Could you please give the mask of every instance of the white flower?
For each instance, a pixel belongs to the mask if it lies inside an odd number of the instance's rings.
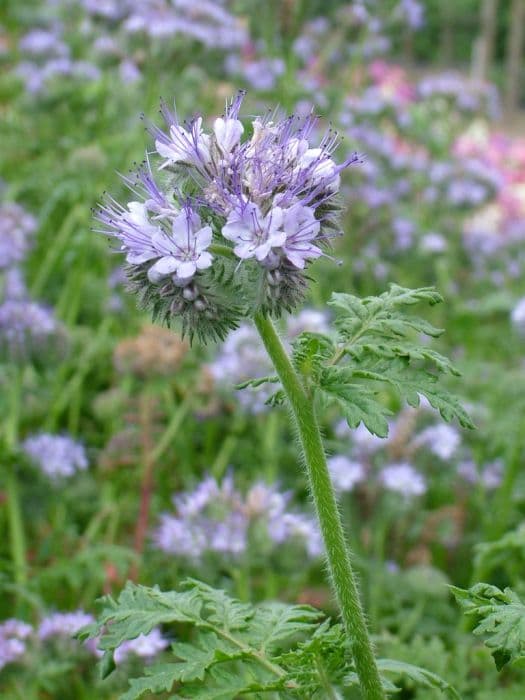
[[[217,118],[214,123],[214,131],[217,144],[222,153],[226,155],[232,151],[239,143],[244,130],[242,123],[236,119],[229,119]]]
[[[148,261],[156,257],[157,253],[152,243],[152,237],[160,232],[160,229],[149,221],[146,205],[141,202],[133,201],[128,203],[129,213],[123,213],[118,223],[123,244],[122,249],[127,251],[126,256],[127,262],[133,265],[138,265]]]
[[[212,263],[212,255],[206,250],[212,242],[212,229],[208,226],[201,227],[200,217],[196,214],[183,211],[172,220],[172,235],[159,231],[153,236],[153,243],[157,252],[162,257],[148,270],[148,277],[152,283],[157,283],[167,276],[175,274],[179,280],[188,281],[193,277],[197,270],[207,269]]]
[[[299,160],[299,166],[301,170],[308,170],[310,176],[316,185],[323,183],[330,191],[335,192],[339,189],[340,179],[335,162],[320,148],[307,149],[301,156]]]
[[[304,269],[307,259],[317,258],[322,255],[322,251],[315,245],[311,241],[315,239],[319,232],[320,228],[320,223],[315,217],[313,210],[299,204],[295,204],[283,212],[283,225],[286,235],[286,241],[282,247],[287,259],[298,269]]]
[[[160,169],[179,162],[196,165],[207,164],[211,160],[209,148],[210,142],[210,137],[202,132],[202,118],[200,117],[193,122],[190,132],[180,125],[171,124],[170,131],[171,143],[165,143],[158,139],[155,142],[155,147],[159,155],[167,159],[160,167]]]
[[[249,203],[232,211],[229,215],[226,223],[222,230],[223,237],[235,243],[234,252],[240,259],[247,259],[255,256],[258,261],[262,261],[266,259],[273,248],[282,246],[286,239],[286,234],[283,228],[283,210],[279,207],[274,207],[265,217],[255,203]]]

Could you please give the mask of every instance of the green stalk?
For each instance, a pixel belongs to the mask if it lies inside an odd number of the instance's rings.
[[[24,586],[27,582],[27,568],[25,538],[19,497],[17,480],[14,470],[14,466],[10,465],[7,476],[6,486],[7,502],[7,514],[9,526],[11,554],[14,572],[14,580],[18,586]]]
[[[22,513],[15,464],[9,463],[6,474],[7,514],[9,529],[9,538],[12,562],[14,571],[14,581],[19,586],[24,586],[27,581],[26,545]],[[18,429],[21,403],[22,381],[22,369],[15,368],[13,380],[9,388],[10,399],[7,419],[5,423],[4,435],[7,452],[10,456],[16,445],[18,437]]]
[[[309,480],[310,489],[314,502],[325,546],[328,567],[345,627],[351,641],[351,648],[364,700],[385,700],[385,695],[377,667],[373,649],[360,599],[334,491],[328,469],[320,432],[311,397],[304,388],[270,319],[258,313],[254,321],[266,349],[273,363],[289,402],[296,422]]]

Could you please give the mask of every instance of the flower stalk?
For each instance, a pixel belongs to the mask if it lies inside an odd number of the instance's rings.
[[[277,373],[290,404],[295,420],[306,466],[311,494],[313,498],[325,546],[328,566],[344,625],[351,642],[351,648],[364,700],[384,700],[385,696],[359,595],[335,495],[328,469],[319,427],[311,398],[307,393],[270,319],[259,312],[254,318],[254,322]]]

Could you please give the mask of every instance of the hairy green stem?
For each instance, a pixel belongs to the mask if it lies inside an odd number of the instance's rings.
[[[294,414],[308,474],[311,493],[314,501],[326,551],[328,566],[345,627],[351,641],[352,652],[364,700],[385,700],[385,695],[380,678],[360,599],[334,491],[327,465],[319,427],[312,401],[293,366],[271,320],[261,314],[256,314],[254,321],[267,351],[273,363]]]

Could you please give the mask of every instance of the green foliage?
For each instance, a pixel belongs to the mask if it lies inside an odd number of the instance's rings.
[[[525,560],[525,523],[514,530],[507,533],[497,540],[489,542],[479,543],[475,546],[475,550],[474,565],[477,571],[482,571],[486,573],[500,567],[507,569],[517,568],[521,571]]]
[[[370,432],[382,437],[387,436],[389,408],[378,398],[378,386],[387,384],[410,406],[418,406],[422,394],[446,421],[456,420],[464,427],[473,428],[472,422],[456,397],[448,393],[437,381],[440,374],[459,375],[457,371],[447,358],[423,344],[416,342],[418,334],[436,338],[443,332],[419,317],[406,315],[406,308],[422,302],[434,305],[443,300],[433,288],[408,289],[392,284],[386,293],[361,299],[348,294],[334,293],[329,304],[334,307],[338,315],[335,321],[337,336],[335,342],[321,334],[302,333],[294,345],[294,365],[324,400],[339,405],[350,427],[355,428],[362,422]]]
[[[80,633],[81,638],[100,638],[98,645],[106,653],[101,663],[102,676],[108,676],[114,669],[113,652],[124,640],[136,638],[141,633],[146,634],[159,624],[180,626],[191,633],[189,642],[172,642],[173,662],[161,661],[145,668],[143,677],[130,679],[130,687],[121,700],[135,700],[147,693],[175,692],[174,698],[188,698],[233,700],[240,695],[251,694],[258,699],[273,691],[281,698],[324,698],[345,687],[357,685],[357,678],[346,636],[341,625],[321,620],[323,614],[309,606],[277,603],[245,604],[229,597],[226,593],[194,580],[187,580],[180,592],[166,592],[129,583],[116,600],[110,597],[103,598],[104,608],[98,620]],[[387,691],[396,693],[397,687],[387,677],[408,677],[418,686],[442,690],[450,697],[457,697],[452,688],[435,674],[412,665],[381,658],[379,665],[384,674],[383,682]]]
[[[460,697],[455,689],[438,675],[434,673],[409,663],[387,659],[378,659],[378,669],[384,674],[391,674],[394,678],[399,679],[407,678],[417,686],[429,689],[438,690],[444,693],[447,697],[460,700]],[[399,689],[389,682],[385,686],[391,692],[395,692]],[[356,674],[352,674],[346,679],[347,683],[351,681],[357,682]]]
[[[467,590],[451,587],[453,594],[466,615],[475,619],[476,625],[473,631],[475,635],[483,637],[486,645],[491,649],[498,670],[509,664],[525,659],[525,605],[519,596],[509,588],[502,590],[494,586],[483,583],[479,583]]]

